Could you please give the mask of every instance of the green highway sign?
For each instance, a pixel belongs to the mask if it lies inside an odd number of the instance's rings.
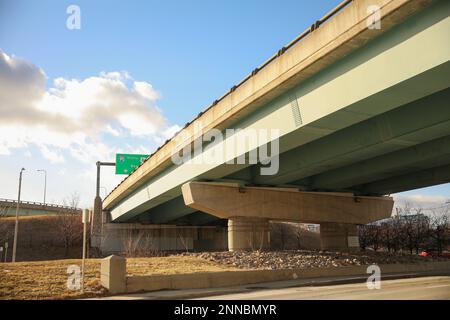
[[[129,174],[133,172],[137,167],[149,157],[149,155],[139,154],[116,154],[116,174]]]

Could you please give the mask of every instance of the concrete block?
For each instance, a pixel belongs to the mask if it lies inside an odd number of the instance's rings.
[[[126,259],[122,257],[112,255],[101,260],[101,283],[103,287],[107,288],[110,293],[121,293],[126,292]]]

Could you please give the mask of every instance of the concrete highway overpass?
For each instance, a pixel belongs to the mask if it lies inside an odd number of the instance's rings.
[[[81,209],[68,206],[36,202],[28,201],[20,201],[19,212],[19,216],[45,215],[52,215],[62,213],[80,214],[81,218]],[[15,216],[16,212],[17,204],[17,200],[5,199],[0,199],[0,216]]]
[[[206,109],[154,153],[106,197],[103,204],[111,222],[180,225],[207,225],[228,223],[228,249],[247,249],[259,240],[261,248],[268,244],[268,221],[275,220],[320,223],[323,249],[357,247],[356,226],[391,216],[393,199],[385,195],[412,189],[450,182],[450,2],[443,0],[347,0],[312,26]],[[268,145],[274,152],[278,140],[279,166],[274,157],[269,164],[249,163],[249,154]],[[175,165],[172,157],[193,146],[203,147],[202,152],[195,153],[190,161]],[[256,143],[246,143],[245,130],[266,131],[266,136],[259,136]],[[206,154],[213,158],[222,151],[224,155],[220,161],[204,161]],[[373,8],[380,8],[380,28],[375,24],[377,15]],[[214,139],[215,128],[225,134],[223,139]],[[237,157],[247,154],[246,163],[237,163]],[[274,174],[265,175],[263,170],[278,169]],[[242,129],[234,134],[226,135],[228,129]],[[231,144],[233,152],[228,152]]]

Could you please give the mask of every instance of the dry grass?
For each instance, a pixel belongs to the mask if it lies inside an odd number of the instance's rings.
[[[67,289],[67,280],[68,278],[67,269],[69,265],[77,265],[81,267],[81,260],[77,259],[70,260],[60,260],[33,262],[0,263],[0,299],[66,299],[99,296],[105,294],[100,285],[100,259],[88,259],[86,262],[85,283],[86,290],[83,296],[80,291],[71,291]],[[140,258],[133,258],[127,259],[127,274],[134,275],[171,274],[224,271],[238,269],[220,265],[214,262],[208,261],[195,257],[173,256],[168,257]]]

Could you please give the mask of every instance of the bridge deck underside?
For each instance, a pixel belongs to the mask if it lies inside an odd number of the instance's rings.
[[[386,113],[362,122],[300,147],[288,151],[280,155],[280,172],[273,176],[260,175],[258,166],[254,165],[223,178],[237,181],[249,185],[280,186],[295,186],[302,190],[317,191],[352,192],[359,195],[381,195],[394,193],[421,187],[450,182],[450,89],[446,89]],[[210,223],[215,219],[185,206],[182,197],[178,197],[141,215],[139,219],[156,223]]]
[[[351,54],[334,65],[322,71],[258,110],[247,118],[241,119],[234,124],[235,128],[279,128],[283,131],[280,140],[280,154],[279,171],[276,175],[262,176],[258,165],[236,165],[224,164],[199,168],[187,165],[174,166],[147,181],[137,190],[112,208],[111,214],[116,222],[136,220],[154,223],[180,223],[205,224],[214,222],[215,218],[185,206],[181,194],[181,185],[191,180],[210,181],[226,179],[249,185],[280,186],[297,186],[300,190],[315,191],[335,191],[352,192],[359,195],[383,195],[422,187],[450,182],[450,53],[448,45],[448,32],[450,28],[450,5],[445,2],[440,2],[422,15],[400,25]],[[304,122],[300,125],[295,124],[292,114],[292,96],[298,104]]]

